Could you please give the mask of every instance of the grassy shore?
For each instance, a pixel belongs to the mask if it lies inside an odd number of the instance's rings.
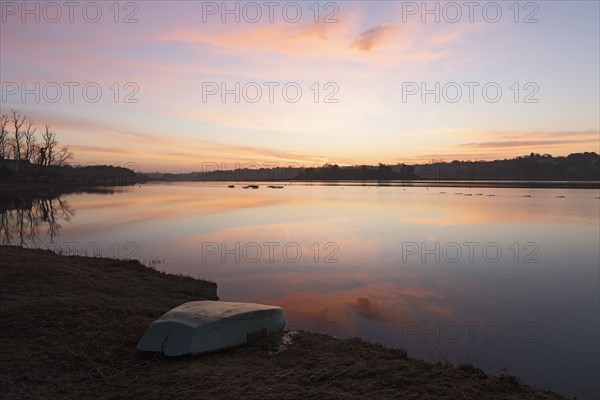
[[[164,274],[144,266],[136,261],[62,256],[46,251],[0,246],[0,392],[5,399],[239,399],[484,399],[563,399],[558,395],[529,387],[508,376],[490,376],[469,365],[454,366],[428,363],[408,358],[404,351],[386,348],[356,339],[342,340],[314,333],[300,332],[286,351],[273,355],[271,350],[278,345],[282,334],[278,333],[256,339],[246,346],[208,355],[183,357],[172,359],[158,355],[150,356],[139,353],[135,346],[152,321],[170,309],[184,302],[196,300],[218,300],[216,284],[187,277]]]

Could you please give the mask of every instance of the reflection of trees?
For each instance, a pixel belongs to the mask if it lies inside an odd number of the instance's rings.
[[[0,236],[1,244],[26,246],[28,245],[37,246],[40,241],[40,232],[47,226],[46,235],[52,243],[54,238],[59,235],[62,221],[70,222],[75,213],[67,201],[59,197],[53,198],[41,198],[32,200],[28,208],[24,207],[15,209],[5,210],[0,213]]]

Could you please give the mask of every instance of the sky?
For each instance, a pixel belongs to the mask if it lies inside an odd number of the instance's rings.
[[[329,162],[343,165],[464,160],[487,160],[509,158],[534,152],[557,155],[600,150],[599,86],[600,10],[599,1],[478,2],[344,1],[255,1],[202,2],[198,1],[48,2],[1,1],[0,38],[1,113],[16,109],[29,116],[39,129],[49,123],[61,143],[70,145],[76,165],[110,164],[146,171],[183,172],[258,166],[318,166]]]

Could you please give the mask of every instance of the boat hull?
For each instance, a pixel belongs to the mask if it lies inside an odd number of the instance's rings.
[[[211,352],[242,345],[248,341],[248,336],[254,333],[263,331],[270,332],[281,331],[285,325],[283,310],[279,307],[261,304],[214,301],[198,301],[183,304],[169,311],[152,323],[137,345],[138,351],[161,352],[168,356],[179,356],[189,354],[199,354]]]

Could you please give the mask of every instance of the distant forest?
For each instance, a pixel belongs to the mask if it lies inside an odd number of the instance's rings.
[[[585,152],[556,157],[546,154],[542,155],[533,153],[526,156],[494,161],[458,161],[415,164],[340,166],[336,164],[327,164],[321,167],[305,168],[282,167],[249,169],[243,168],[232,170],[215,170],[176,174],[170,173],[153,173],[145,174],[147,178],[154,180],[175,181],[346,181],[379,180],[420,181],[600,181],[600,166],[599,155],[594,152]]]

